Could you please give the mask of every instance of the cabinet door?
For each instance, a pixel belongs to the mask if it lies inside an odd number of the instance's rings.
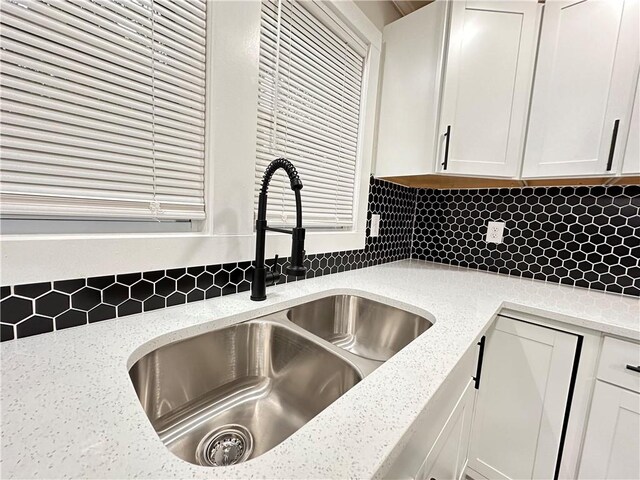
[[[616,174],[622,158],[639,64],[638,51],[638,0],[548,0],[545,5],[531,109],[531,114],[522,177],[554,177]]]
[[[436,440],[416,478],[420,480],[455,480],[463,478],[468,456],[468,449],[475,394],[474,383],[470,380],[463,394],[460,398],[442,430]]]
[[[469,458],[469,467],[487,478],[496,479],[511,479],[554,478],[574,365],[574,360],[578,339],[576,335],[498,316],[495,326],[487,335],[481,379],[476,404]]]
[[[384,50],[383,76],[381,90],[376,163],[376,176],[394,176],[433,173],[436,148],[436,137],[441,78],[441,70],[448,3],[444,0],[436,1],[385,27],[383,32]]]
[[[535,55],[540,8],[536,0],[500,1],[461,0],[452,2],[451,26],[443,94],[440,129],[438,170],[445,173],[486,176],[511,177],[516,175],[521,162]]]
[[[466,461],[469,437],[469,428],[475,395],[475,389],[469,387],[470,380],[476,369],[478,353],[475,345],[470,347],[434,394],[418,417],[412,425],[410,437],[404,442],[400,450],[391,452],[390,457],[394,459],[390,465],[376,472],[375,478],[396,479],[422,479],[433,465],[436,452],[442,450],[433,446],[437,443],[442,444],[441,438],[459,438],[458,434],[443,434],[443,431],[451,432],[453,424],[460,425],[455,421],[451,422],[452,418],[461,419],[461,411],[464,410],[463,431],[464,446],[462,447],[464,454],[462,461]],[[454,477],[441,477],[452,480]],[[451,466],[452,472],[457,469]],[[448,455],[443,454],[443,458]]]
[[[622,175],[640,174],[640,78],[636,85],[636,89],[633,109],[630,124],[629,134],[626,144],[622,170]]]
[[[637,480],[640,476],[640,394],[612,385],[597,380],[581,460],[579,479],[614,480],[629,479]]]

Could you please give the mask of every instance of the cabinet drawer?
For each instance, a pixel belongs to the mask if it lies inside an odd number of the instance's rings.
[[[605,337],[598,369],[597,377],[602,380],[631,390],[636,392],[640,392],[640,372],[627,368],[627,364],[633,367],[640,367],[640,344],[617,339],[610,337]]]

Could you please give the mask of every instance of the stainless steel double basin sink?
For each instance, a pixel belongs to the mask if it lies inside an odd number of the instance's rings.
[[[331,295],[253,320],[195,336],[163,346],[145,355],[131,367],[129,374],[141,404],[158,436],[168,449],[181,459],[201,466],[227,466],[254,458],[276,446],[341,396],[368,374],[429,328],[433,324],[422,316],[363,297],[351,295]]]

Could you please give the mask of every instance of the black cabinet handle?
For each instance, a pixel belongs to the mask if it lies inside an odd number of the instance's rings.
[[[606,171],[611,171],[612,166],[613,162],[618,132],[620,120],[616,119],[614,123],[611,142]]]
[[[640,364],[639,366],[635,366],[631,365],[627,364],[629,365],[626,365],[626,369],[639,373],[640,373]]]
[[[446,133],[444,134],[445,138],[445,145],[444,160],[442,164],[443,168],[443,170],[446,170],[448,166],[448,162],[449,148],[451,132],[451,127],[449,124],[447,127]]]
[[[483,360],[485,343],[486,337],[483,335],[480,340],[477,344],[479,348],[478,358],[475,377],[473,377],[474,383],[475,381],[474,388],[479,390],[481,374]]]

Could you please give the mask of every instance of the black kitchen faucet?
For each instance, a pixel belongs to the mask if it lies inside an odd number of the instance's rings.
[[[302,226],[302,209],[300,191],[303,186],[295,167],[291,162],[283,158],[278,158],[268,165],[263,176],[258,205],[258,214],[256,222],[256,250],[255,265],[251,287],[251,301],[262,301],[266,299],[266,286],[274,284],[280,278],[280,273],[276,271],[277,265],[277,255],[274,269],[267,271],[265,267],[265,250],[266,230],[273,231],[292,235],[292,243],[290,264],[286,270],[287,274],[299,277],[305,275],[306,269],[303,265],[305,253],[304,248],[305,230]],[[296,226],[291,230],[269,227],[266,220],[268,187],[274,173],[280,168],[284,169],[289,178],[291,189],[295,193],[296,211]]]

